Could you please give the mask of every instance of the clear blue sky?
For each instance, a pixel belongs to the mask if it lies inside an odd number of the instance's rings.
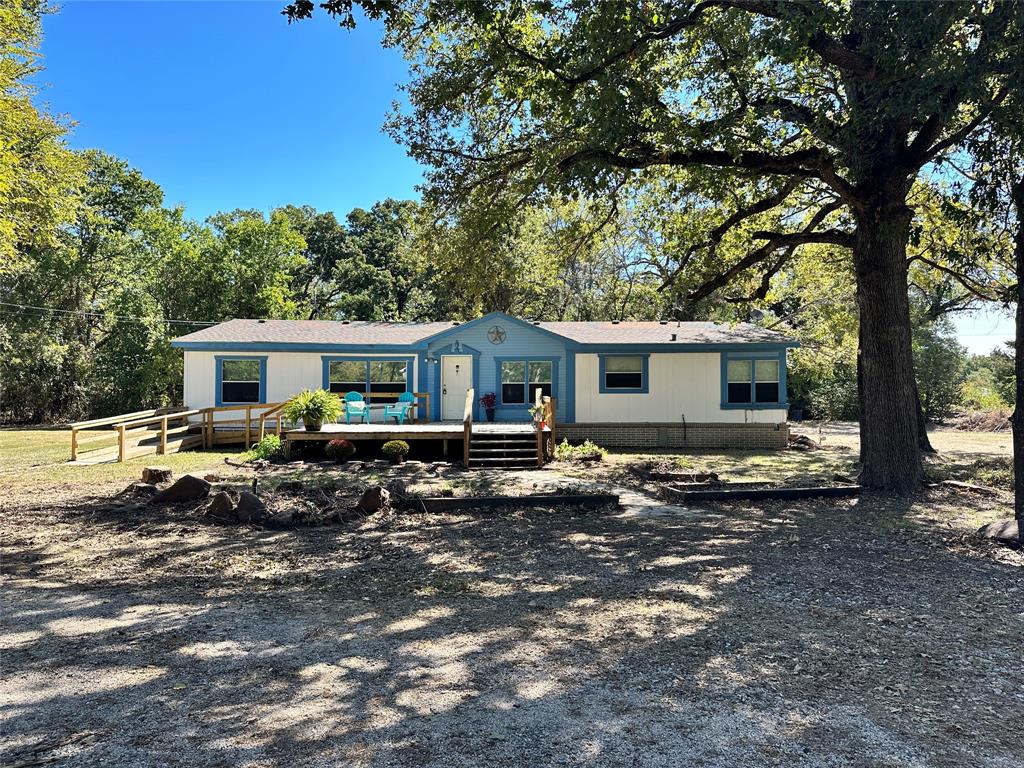
[[[193,218],[201,219],[220,210],[251,208],[266,210],[288,203],[307,204],[342,215],[386,197],[415,198],[414,186],[421,180],[420,168],[380,129],[407,70],[398,52],[380,47],[380,27],[365,21],[350,33],[323,16],[290,26],[280,12],[285,2],[90,2],[72,0],[44,20],[44,89],[39,99],[77,122],[70,141],[75,148],[99,148],[125,159],[163,187],[168,204],[183,203]]]
[[[407,67],[397,52],[380,47],[380,27],[364,20],[354,32],[344,31],[322,14],[310,21],[289,25],[279,13],[285,2],[99,2],[68,0],[58,13],[44,18],[44,89],[40,97],[54,112],[66,114],[78,123],[70,139],[75,148],[99,148],[124,158],[165,189],[167,204],[183,203],[192,217],[200,220],[220,210],[255,208],[266,211],[284,204],[308,204],[343,215],[355,207],[368,207],[384,197],[413,198],[422,171],[380,128],[393,100],[402,97],[396,86],[405,80]],[[985,353],[1012,336],[1012,321],[1002,313],[988,312],[954,317],[960,342],[973,352]]]

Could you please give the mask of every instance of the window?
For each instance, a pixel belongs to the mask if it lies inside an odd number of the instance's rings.
[[[727,405],[780,405],[782,394],[781,358],[777,355],[769,358],[736,358],[728,359],[725,368],[727,378],[725,396]]]
[[[369,366],[369,392],[380,394],[389,393],[393,397],[385,397],[373,398],[373,402],[397,402],[397,395],[406,391],[406,374],[408,362],[386,362],[370,361]]]
[[[648,367],[649,354],[600,354],[599,359],[599,393],[614,394],[647,394],[649,390]]]
[[[351,361],[335,361],[329,363],[329,375],[328,390],[333,393],[346,393],[350,391],[366,392],[366,363]]]
[[[265,359],[256,358],[252,359],[218,359],[217,363],[219,367],[219,400],[218,405],[229,404],[260,403],[262,394]]]
[[[508,404],[526,404],[526,363],[521,361],[502,361],[501,366],[501,402]]]
[[[528,398],[531,403],[534,402],[537,390],[540,389],[542,396],[551,397],[552,393],[552,363],[549,361],[541,361],[537,362],[529,362],[529,375],[527,393]]]
[[[552,396],[553,373],[553,361],[506,360],[500,362],[501,404],[530,404],[534,402],[537,388],[541,390],[543,396]]]
[[[729,360],[728,365],[728,403],[752,403],[751,373],[753,360]]]
[[[342,394],[352,391],[362,393],[391,394],[391,397],[374,397],[371,401],[378,404],[397,401],[397,395],[407,390],[408,372],[409,361],[401,360],[331,360],[327,358],[325,388],[334,393]]]
[[[644,358],[640,356],[611,356],[603,359],[603,384],[605,389],[614,390],[630,389],[637,390],[643,388],[643,369]]]
[[[754,360],[755,383],[754,390],[756,403],[774,403],[779,402],[779,360]]]

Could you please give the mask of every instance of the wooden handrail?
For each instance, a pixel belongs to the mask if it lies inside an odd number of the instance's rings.
[[[175,413],[151,417],[151,418],[140,419],[133,421],[127,421],[120,425],[126,428],[131,428],[159,423],[164,419],[177,420],[202,413],[206,409],[195,409],[191,410],[175,412]]]
[[[465,402],[463,423],[464,427],[464,442],[463,459],[464,467],[468,469],[470,465],[470,447],[472,436],[473,410],[475,399],[475,390],[471,387],[467,389]]]
[[[166,408],[149,409],[108,417],[79,422],[72,423],[68,425],[69,429],[76,430],[80,430],[100,426],[110,426],[115,425],[119,422],[136,418],[140,418],[174,413],[183,410],[181,407],[170,407]]]
[[[265,435],[265,424],[268,417],[272,415],[277,414],[286,406],[288,401],[285,401],[262,413],[259,418],[259,430],[258,428],[259,441],[262,441]],[[281,429],[281,417],[279,414],[276,419],[276,431],[279,436]]]

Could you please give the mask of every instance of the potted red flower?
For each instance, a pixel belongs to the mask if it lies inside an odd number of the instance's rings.
[[[487,421],[490,422],[495,422],[496,394],[492,392],[489,392],[480,397],[479,401],[480,405],[484,408]]]

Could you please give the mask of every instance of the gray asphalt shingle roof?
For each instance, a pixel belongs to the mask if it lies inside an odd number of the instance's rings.
[[[414,344],[459,324],[451,322],[399,323],[364,321],[278,320],[235,319],[174,339],[178,343],[242,343],[362,345],[384,344],[395,345]],[[544,322],[531,324],[581,344],[641,344],[790,343],[790,339],[781,333],[745,323],[731,325],[708,322],[645,321],[635,322],[586,321],[582,322]]]

